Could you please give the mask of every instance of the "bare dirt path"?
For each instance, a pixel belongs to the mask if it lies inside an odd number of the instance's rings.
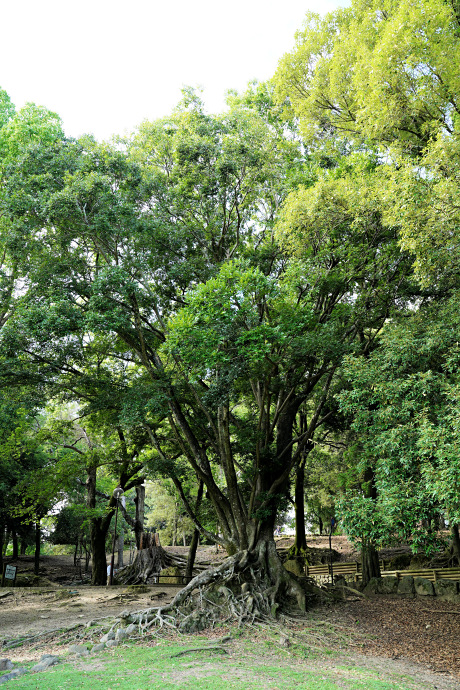
[[[141,609],[169,602],[180,587],[167,585],[159,587],[139,588],[148,590],[138,592],[122,587],[98,587],[82,586],[69,589],[48,590],[44,589],[0,589],[0,642],[18,636],[65,628],[84,622],[101,619],[108,616],[115,617],[127,609]]]

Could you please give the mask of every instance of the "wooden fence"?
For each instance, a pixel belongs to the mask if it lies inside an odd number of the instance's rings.
[[[338,562],[333,564],[309,566],[305,566],[305,574],[320,582],[331,581],[332,577],[340,576],[357,581],[361,579],[362,575],[362,566],[359,562],[349,563],[344,563]],[[435,582],[440,579],[460,580],[460,568],[428,569],[406,570],[386,570],[385,567],[388,566],[388,562],[380,561],[381,577],[388,577],[392,576],[400,579],[405,576],[422,577]]]

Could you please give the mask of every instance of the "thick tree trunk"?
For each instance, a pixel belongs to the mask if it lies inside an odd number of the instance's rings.
[[[18,538],[17,533],[15,528],[12,528],[12,533],[11,531],[12,536],[13,548],[12,559],[15,560],[17,559],[19,555],[18,542]]]
[[[93,517],[90,521],[90,534],[92,569],[91,585],[105,585],[107,582],[107,568],[105,546],[106,538],[115,508],[111,506],[111,510],[102,517]],[[96,505],[96,466],[87,468],[87,505],[89,509],[94,509]]]
[[[9,528],[7,527],[6,526],[5,538],[3,546],[3,556],[7,555],[6,554],[7,549],[9,545],[11,532]]]
[[[192,536],[191,543],[189,549],[186,568],[185,573],[186,578],[191,578],[193,575],[193,570],[197,549],[199,542],[199,538],[200,534],[198,529],[195,528]]]
[[[318,519],[319,529],[319,535],[322,536],[323,532],[324,525],[323,522],[322,518],[319,515]]]
[[[363,584],[367,584],[371,578],[381,576],[379,557],[378,552],[372,543],[363,541],[362,548],[362,580]]]
[[[199,530],[195,527],[192,538],[189,550],[185,574],[186,578],[191,578],[193,574],[193,570],[196,554],[197,549],[199,542],[199,538],[200,534]],[[204,489],[204,485],[202,480],[200,480],[198,488],[197,496],[195,504],[195,514],[197,514],[199,510],[202,501]]]
[[[124,565],[123,561],[124,543],[124,532],[121,528],[118,538],[118,548],[117,565],[118,569],[123,567]]]
[[[0,573],[3,573],[3,544],[5,532],[5,526],[4,524],[0,522]]]
[[[105,548],[106,538],[108,530],[102,527],[102,517],[91,518],[90,527],[91,553],[92,555],[92,570],[91,585],[106,585],[107,581],[107,565]]]
[[[459,524],[452,524],[451,528],[452,542],[452,555],[454,559],[456,559],[458,565],[460,565],[460,543]]]
[[[34,573],[37,577],[39,574],[40,557],[41,543],[41,539],[40,520],[38,520],[35,527],[35,542],[34,565]]]
[[[136,509],[135,524],[134,528],[136,543],[136,548],[139,549],[141,548],[140,543],[144,528],[145,500],[145,485],[136,486],[136,495],[134,499]]]
[[[303,458],[296,469],[295,482],[295,539],[292,551],[293,551],[295,555],[304,555],[307,549],[307,545],[305,527],[304,489],[305,471],[305,461]]]
[[[162,547],[156,545],[154,536],[149,533],[143,533],[141,541],[141,549],[138,550],[132,564],[126,567],[116,575],[116,582],[122,584],[145,584],[150,580],[154,580],[163,568],[170,564],[170,560],[167,554]]]
[[[378,553],[373,543],[367,539],[363,539],[362,546],[362,580],[363,584],[367,584],[371,578],[381,576],[380,566]],[[367,498],[371,498],[375,502],[377,499],[377,491],[374,472],[372,468],[368,467],[364,473],[363,479],[364,483],[362,486],[364,493]]]

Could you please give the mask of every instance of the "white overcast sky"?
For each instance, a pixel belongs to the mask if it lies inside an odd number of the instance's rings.
[[[73,136],[91,132],[100,139],[130,131],[144,119],[154,119],[167,114],[181,98],[180,90],[183,85],[202,86],[207,111],[217,112],[224,108],[224,92],[231,87],[242,91],[250,79],[264,80],[272,76],[281,56],[293,47],[295,30],[300,29],[307,10],[323,13],[348,4],[347,0],[231,0],[224,3],[217,0],[123,0],[77,0],[3,0],[0,16],[0,87],[6,90],[18,108],[29,100],[57,112],[63,120],[66,133]]]

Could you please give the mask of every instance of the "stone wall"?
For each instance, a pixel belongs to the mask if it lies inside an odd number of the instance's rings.
[[[416,596],[435,596],[441,599],[460,603],[460,582],[455,580],[439,579],[434,582],[426,578],[408,575],[400,578],[395,577],[391,577],[372,578],[362,591],[368,596],[381,594],[413,598]]]

